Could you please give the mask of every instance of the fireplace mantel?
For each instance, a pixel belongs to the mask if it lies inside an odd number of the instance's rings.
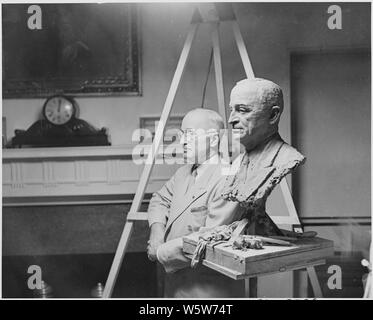
[[[120,146],[97,146],[93,147],[89,146],[85,147],[66,147],[44,148],[25,148],[3,149],[3,163],[6,162],[21,160],[48,160],[46,159],[65,160],[80,157],[86,157],[91,159],[114,156],[125,157],[131,157],[133,145],[122,145]]]
[[[127,203],[131,202],[139,181],[143,166],[133,163],[132,156],[133,145],[122,145],[120,146],[80,147],[46,148],[3,149],[3,178],[2,182],[3,192],[3,206],[26,206],[49,205],[87,204],[114,203]],[[156,165],[151,176],[146,192],[151,193],[159,189],[169,178],[176,169],[178,165]]]

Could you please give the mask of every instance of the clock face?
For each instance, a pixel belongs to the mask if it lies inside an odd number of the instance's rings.
[[[46,102],[44,106],[43,112],[46,119],[50,122],[55,125],[63,125],[70,121],[75,114],[75,107],[72,101],[71,101],[65,97],[61,96],[56,96],[49,98]]]

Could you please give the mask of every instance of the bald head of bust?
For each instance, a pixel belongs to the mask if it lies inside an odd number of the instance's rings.
[[[249,150],[259,144],[267,138],[278,131],[278,125],[283,108],[283,96],[282,89],[276,84],[269,80],[258,78],[246,79],[239,81],[231,91],[229,108],[231,112],[229,120],[235,130],[235,133],[239,134],[241,143]]]

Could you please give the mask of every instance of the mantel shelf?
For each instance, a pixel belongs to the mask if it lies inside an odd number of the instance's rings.
[[[94,157],[102,157],[121,156],[126,157],[131,156],[134,145],[126,144],[127,145],[109,146],[97,146],[75,147],[65,147],[43,148],[30,148],[8,149],[3,149],[3,162],[6,162],[14,160],[29,159],[45,159],[56,158],[65,159],[69,158]]]
[[[132,197],[136,190],[144,164],[137,164],[133,159],[132,155],[135,145],[127,144],[128,145],[46,148],[3,149],[3,178],[2,182],[3,190],[3,206],[64,205],[68,204],[109,203],[123,203],[131,201]],[[171,173],[175,171],[178,164],[155,166],[146,191],[148,193],[152,193],[159,189],[170,178]],[[143,157],[147,155],[151,145],[141,145]],[[161,159],[163,154],[161,145],[157,159]],[[167,158],[174,156],[178,157],[182,154],[172,155],[168,153]]]
[[[74,147],[27,148],[11,149],[2,149],[3,162],[7,162],[31,159],[34,160],[42,160],[51,159],[58,160],[58,159],[89,158],[121,157],[131,159],[132,157],[132,153],[136,145],[132,144],[123,144],[125,145],[107,146],[96,146]],[[160,154],[164,147],[167,151],[167,145],[161,145],[159,149]],[[150,148],[152,145],[146,145],[146,148]],[[145,154],[147,154],[147,149],[145,149]],[[168,152],[164,154],[170,155]]]

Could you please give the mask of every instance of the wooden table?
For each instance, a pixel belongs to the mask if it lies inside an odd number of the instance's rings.
[[[207,245],[205,258],[202,263],[206,266],[235,280],[245,280],[246,284],[246,296],[251,297],[257,297],[257,281],[258,277],[282,272],[295,271],[306,269],[314,292],[315,297],[322,297],[322,291],[314,268],[315,266],[325,264],[325,259],[329,256],[333,255],[333,241],[315,237],[296,240],[293,246],[287,247],[283,246],[265,245],[263,249],[258,250],[250,249],[246,251],[238,250],[234,249],[226,243],[219,244],[215,246]],[[188,256],[192,255],[197,244],[197,235],[193,234],[188,236],[184,237],[183,250]]]

